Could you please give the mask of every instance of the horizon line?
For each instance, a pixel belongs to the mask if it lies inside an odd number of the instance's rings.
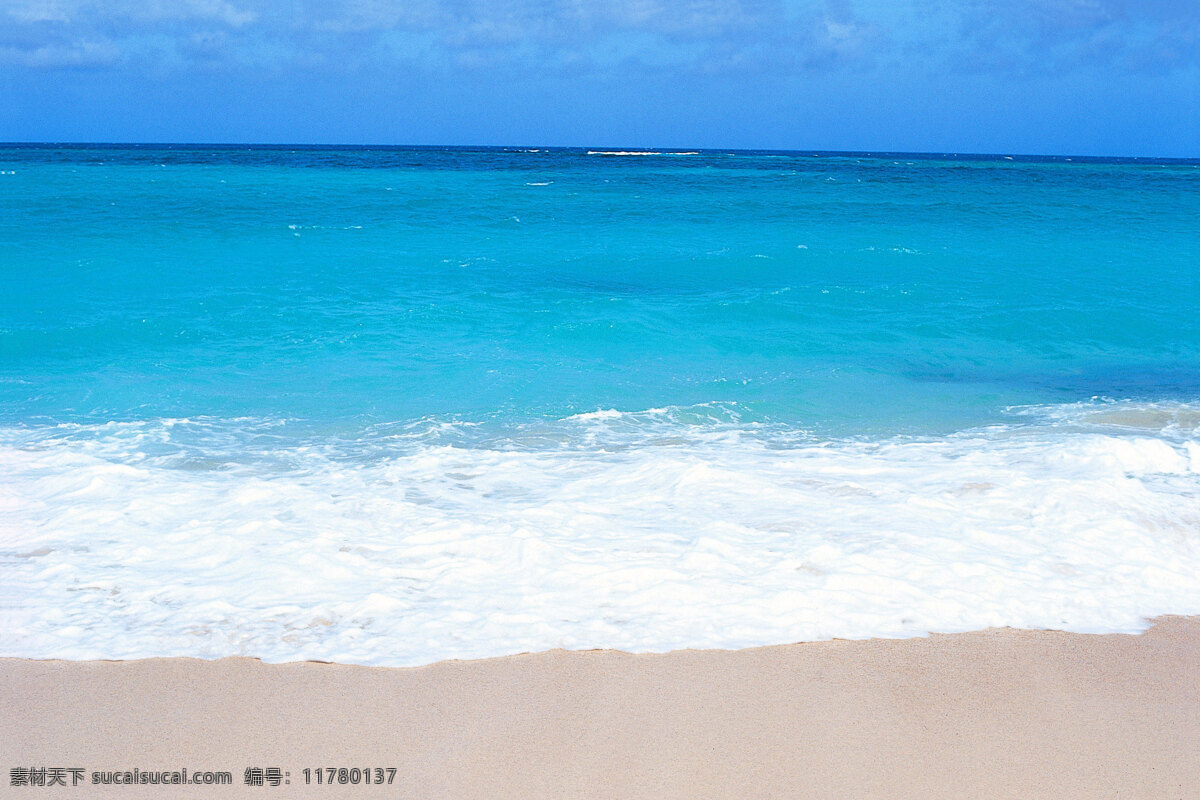
[[[1051,153],[981,152],[938,150],[925,151],[911,150],[847,150],[816,148],[768,148],[641,145],[459,144],[389,144],[310,142],[127,141],[15,140],[0,142],[0,148],[79,147],[146,148],[199,148],[206,147],[260,149],[310,148],[355,150],[386,149],[421,150],[483,150],[558,151],[584,150],[672,155],[684,152],[711,153],[745,153],[878,156],[890,155],[1004,159],[1064,159],[1197,162],[1200,156],[1122,155],[1092,155],[1077,153]]]

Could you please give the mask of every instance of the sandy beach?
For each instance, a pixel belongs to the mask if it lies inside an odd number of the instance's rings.
[[[1200,795],[1200,618],[1170,617],[1138,637],[1002,629],[904,640],[833,641],[731,651],[685,651],[659,655],[560,651],[406,669],[372,668],[316,663],[264,664],[254,659],[159,659],[127,662],[1,661],[0,747],[6,796],[167,797],[361,797],[452,798],[700,797],[891,798],[1193,798]],[[232,786],[92,786],[93,772],[176,770],[230,772]],[[48,788],[12,786],[24,769],[80,769],[80,784]],[[348,783],[355,767],[386,783]],[[263,770],[264,786],[246,785],[247,768]]]

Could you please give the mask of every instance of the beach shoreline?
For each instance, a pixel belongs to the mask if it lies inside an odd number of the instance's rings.
[[[365,667],[307,662],[268,664],[249,658],[69,662],[1,658],[0,740],[6,796],[49,793],[93,797],[224,797],[269,794],[292,797],[744,797],[973,798],[1196,797],[1200,787],[1200,617],[1163,617],[1141,636],[1000,629],[908,639],[839,640],[734,650],[694,650],[634,655],[612,650],[556,651],[406,668]],[[104,785],[92,781],[127,771],[176,773],[187,768],[191,779],[203,771],[229,772],[231,786]],[[27,769],[61,769],[66,787],[19,787]],[[365,770],[385,783],[349,782]]]

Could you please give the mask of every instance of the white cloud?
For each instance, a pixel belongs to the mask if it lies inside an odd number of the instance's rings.
[[[968,69],[1029,74],[1068,72],[1082,68],[1114,69],[1120,71],[1158,71],[1200,63],[1200,4],[1189,0],[974,0],[959,7],[959,24],[953,29],[949,48],[956,53],[955,63]]]
[[[263,63],[266,58],[281,66],[321,61],[350,68],[403,63],[439,70],[451,64],[474,69],[505,67],[543,71],[554,67],[602,71],[631,68],[674,71],[711,70],[716,63],[727,69],[776,69],[783,72],[841,68],[849,64],[868,63],[882,41],[877,28],[857,17],[848,0],[612,0],[600,3],[583,0],[528,0],[506,3],[489,0],[0,0],[0,11],[24,27],[24,33],[7,36],[0,29],[0,43],[28,51],[43,47],[71,53],[79,41],[115,40],[131,58],[154,63],[157,69],[178,69],[201,63],[207,68]],[[412,36],[420,38],[419,47],[408,46]]]
[[[10,18],[25,23],[47,22],[84,25],[92,25],[108,21],[154,22],[167,21],[201,21],[216,22],[235,28],[254,22],[259,16],[256,12],[237,8],[226,0],[0,0],[0,6]]]
[[[36,68],[56,68],[89,67],[107,65],[117,62],[122,54],[120,50],[113,42],[102,40],[86,40],[65,44],[49,44],[30,49],[11,47],[0,47],[0,62]]]
[[[0,8],[11,18],[22,23],[59,22],[69,22],[67,7],[72,4],[58,0],[0,0]]]

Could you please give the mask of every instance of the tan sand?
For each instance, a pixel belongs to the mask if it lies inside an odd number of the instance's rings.
[[[250,659],[72,663],[0,659],[1,797],[92,797],[699,798],[1177,798],[1200,799],[1200,618],[1166,618],[1143,636],[1102,636],[1003,630],[906,640],[839,641],[733,651],[692,651],[638,656],[608,651],[554,652],[409,669],[386,669],[317,664],[265,665]],[[228,770],[234,786],[25,788],[10,786],[12,768],[41,766],[111,770]],[[393,785],[304,785],[303,768],[320,767],[395,767]],[[249,766],[278,767],[289,774],[287,786],[246,787],[242,782]]]

